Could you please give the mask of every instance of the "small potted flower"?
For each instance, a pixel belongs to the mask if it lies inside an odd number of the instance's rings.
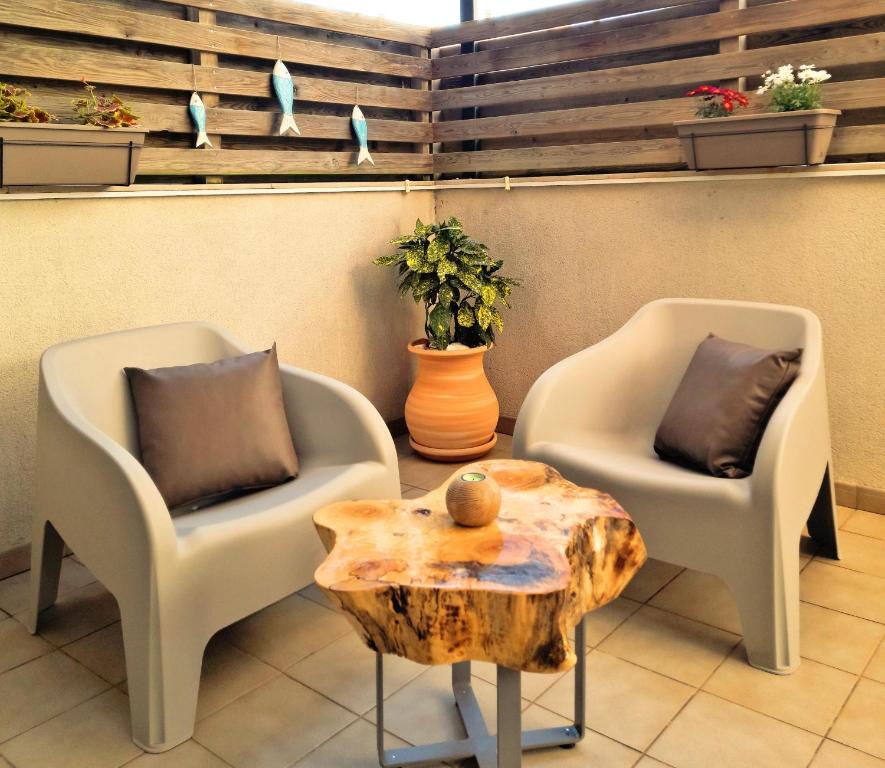
[[[128,185],[134,181],[139,158],[147,130],[138,126],[137,117],[118,97],[98,95],[94,86],[84,82],[85,96],[72,101],[78,124],[60,124],[48,111],[28,104],[29,91],[0,82],[0,186],[54,186],[58,185],[93,186]]]
[[[824,162],[839,111],[822,108],[822,83],[830,78],[830,74],[811,65],[801,65],[797,71],[788,64],[762,74],[763,82],[756,93],[761,97],[768,97],[768,112],[737,115],[734,108],[747,105],[747,98],[737,92],[710,86],[701,86],[686,94],[702,99],[695,119],[675,122],[682,143],[688,167],[697,170],[820,164]]]

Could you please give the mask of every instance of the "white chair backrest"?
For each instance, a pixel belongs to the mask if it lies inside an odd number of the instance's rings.
[[[137,456],[137,434],[131,397],[123,367],[154,368],[208,362],[242,353],[219,329],[205,323],[178,323],[121,331],[62,343],[47,350],[41,361],[41,368],[49,393],[58,403],[62,403]]]

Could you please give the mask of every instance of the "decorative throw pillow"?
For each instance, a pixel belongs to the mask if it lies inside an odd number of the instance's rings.
[[[125,368],[135,407],[142,462],[170,509],[184,507],[197,508],[246,491],[270,487],[294,478],[298,472],[298,463],[286,417],[275,344],[271,349],[211,363],[153,369]]]
[[[731,478],[747,477],[752,471],[756,452],[769,417],[798,374],[802,349],[773,351],[725,340],[711,334],[698,347],[656,433],[654,448],[659,457],[720,477]]]

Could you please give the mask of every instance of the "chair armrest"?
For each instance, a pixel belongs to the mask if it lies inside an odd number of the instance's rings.
[[[373,461],[383,464],[396,475],[396,487],[399,487],[397,454],[389,429],[378,412],[366,397],[351,387],[332,378],[286,365],[280,365],[282,387],[288,421],[299,460],[318,465],[331,465]]]
[[[52,371],[41,367],[38,412],[35,525],[49,520],[83,561],[108,588],[114,591],[131,587],[130,580],[151,573],[155,575],[175,559],[176,540],[169,512],[157,488],[140,462],[123,447],[89,422],[65,401],[62,388],[56,384],[51,393],[45,378],[52,378]]]

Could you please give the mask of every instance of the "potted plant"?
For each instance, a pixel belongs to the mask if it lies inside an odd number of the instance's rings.
[[[418,360],[417,376],[406,402],[405,415],[412,447],[425,458],[442,461],[468,461],[486,454],[497,442],[495,431],[499,413],[497,398],[485,375],[482,359],[504,325],[497,303],[510,307],[509,295],[519,281],[499,274],[503,262],[490,257],[486,246],[471,239],[456,218],[452,217],[440,224],[423,224],[419,219],[413,232],[391,241],[397,248],[396,253],[375,259],[375,265],[397,267],[400,295],[411,294],[416,303],[423,303],[425,312],[425,337],[409,343],[408,349]]]
[[[28,104],[29,91],[0,82],[0,186],[101,185],[130,185],[134,180],[146,129],[138,127],[137,117],[128,106],[115,96],[98,95],[94,86],[84,82],[85,96],[72,102],[79,125],[55,123],[56,117],[47,111]]]
[[[687,94],[703,99],[695,119],[675,122],[682,143],[688,168],[696,170],[820,164],[824,162],[839,111],[822,108],[821,83],[830,78],[830,74],[811,65],[801,65],[797,72],[788,64],[763,74],[763,83],[756,93],[770,95],[769,112],[741,115],[734,115],[734,105],[746,106],[746,97],[734,91],[707,86],[700,86]]]

